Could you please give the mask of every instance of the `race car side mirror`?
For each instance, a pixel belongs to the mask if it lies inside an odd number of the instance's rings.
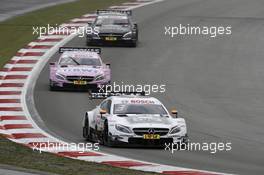
[[[103,115],[106,114],[106,110],[102,109],[100,109],[100,113],[101,117],[101,119]]]
[[[102,109],[100,109],[100,114],[103,115],[107,113],[106,110]]]
[[[111,64],[110,63],[106,63],[106,66],[110,67]]]
[[[89,25],[87,26],[90,26],[94,23],[91,21],[90,20],[87,24]]]
[[[134,24],[134,29],[137,29],[138,27],[138,25],[136,24]]]
[[[174,116],[175,114],[175,118],[178,118],[178,111],[176,109],[172,109],[174,110],[171,110],[171,112]]]

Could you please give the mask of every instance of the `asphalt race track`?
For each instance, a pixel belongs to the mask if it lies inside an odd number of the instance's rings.
[[[55,5],[74,1],[75,0],[1,0],[0,13],[0,21],[3,21],[14,16],[39,9]]]
[[[161,100],[168,108],[177,107],[181,115],[185,117],[187,121],[191,142],[232,142],[232,150],[228,152],[218,152],[214,154],[202,151],[176,152],[172,154],[161,149],[127,148],[113,148],[101,147],[102,151],[132,158],[177,166],[241,174],[264,174],[263,164],[264,160],[264,129],[264,71],[263,67],[264,63],[264,9],[263,11],[264,1],[260,0],[174,0],[168,0],[164,2],[136,9],[133,13],[139,25],[140,41],[138,48],[110,47],[104,47],[102,56],[105,62],[111,63],[113,80],[117,82],[126,82],[130,84],[166,84],[166,94],[152,94]],[[34,93],[36,107],[46,127],[53,133],[69,141],[76,142],[83,142],[81,125],[84,112],[95,107],[98,101],[88,101],[88,93],[68,92],[50,92],[48,86],[48,80],[49,70],[47,64],[37,82]],[[164,35],[164,25],[188,24],[203,26],[232,26],[232,35],[213,38],[198,35],[170,38]],[[74,38],[67,46],[85,46],[85,38]],[[59,56],[54,55],[53,61]]]

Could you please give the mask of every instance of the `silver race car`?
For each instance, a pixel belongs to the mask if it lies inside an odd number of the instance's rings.
[[[111,96],[102,101],[101,104],[94,109],[85,113],[83,124],[83,136],[86,140],[95,142],[97,141],[105,145],[112,146],[118,145],[122,143],[138,145],[165,145],[165,143],[174,143],[185,142],[188,140],[185,119],[178,117],[178,114],[176,110],[172,110],[172,116],[160,101],[152,97],[133,95],[121,95],[117,96]]]

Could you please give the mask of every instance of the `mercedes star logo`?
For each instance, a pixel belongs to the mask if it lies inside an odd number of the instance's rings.
[[[155,132],[156,131],[152,128],[151,127],[148,131],[149,134],[154,134]]]

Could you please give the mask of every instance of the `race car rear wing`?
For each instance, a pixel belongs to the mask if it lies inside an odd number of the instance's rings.
[[[115,96],[126,96],[130,95],[137,96],[145,96],[145,92],[144,91],[136,92],[100,92],[90,91],[90,94],[89,99],[104,99],[108,97]]]
[[[59,49],[59,53],[62,53],[66,51],[85,51],[96,52],[97,54],[101,54],[101,48],[86,48],[72,47],[60,47]]]
[[[97,10],[96,13],[97,15],[102,14],[107,14],[116,13],[127,14],[128,16],[132,16],[132,10],[119,10],[113,9],[109,9],[107,10]]]

